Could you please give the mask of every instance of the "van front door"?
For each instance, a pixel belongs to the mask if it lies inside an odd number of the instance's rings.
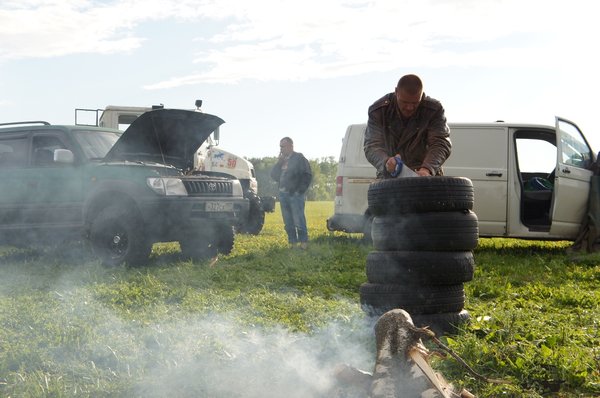
[[[573,240],[577,235],[582,221],[586,213],[592,172],[589,168],[593,160],[593,153],[586,139],[577,126],[568,120],[556,117],[557,148],[557,161],[554,178],[554,194],[552,208],[550,235]]]

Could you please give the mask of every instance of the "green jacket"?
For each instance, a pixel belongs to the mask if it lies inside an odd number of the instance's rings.
[[[443,107],[439,101],[425,95],[414,115],[406,120],[401,117],[394,93],[389,93],[372,104],[368,111],[368,120],[364,143],[364,150],[368,161],[376,167],[378,177],[390,177],[385,168],[385,163],[389,157],[399,153],[405,165],[411,169],[428,168],[434,176],[443,174],[442,165],[451,153],[451,143]]]

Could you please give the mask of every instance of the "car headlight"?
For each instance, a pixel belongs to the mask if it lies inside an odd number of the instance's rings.
[[[161,177],[157,178],[147,178],[147,183],[149,187],[155,191],[158,195],[169,196],[187,196],[187,191],[181,179],[180,178],[166,177]]]
[[[232,195],[234,196],[238,196],[243,197],[243,190],[241,184],[239,180],[232,180]]]

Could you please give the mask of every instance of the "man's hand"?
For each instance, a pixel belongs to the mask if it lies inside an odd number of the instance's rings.
[[[415,171],[420,176],[430,176],[432,175],[429,169],[422,167]]]
[[[392,174],[394,172],[397,163],[395,157],[389,157],[387,161],[386,162],[385,167],[388,173]],[[396,156],[400,156],[398,153]]]

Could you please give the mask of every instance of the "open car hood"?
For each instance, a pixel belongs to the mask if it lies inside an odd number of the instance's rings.
[[[150,161],[172,165],[182,170],[193,167],[193,156],[201,145],[217,127],[224,123],[222,119],[213,115],[194,111],[173,109],[157,109],[145,113],[138,117],[125,131],[103,159],[107,161],[123,160],[132,161]]]

